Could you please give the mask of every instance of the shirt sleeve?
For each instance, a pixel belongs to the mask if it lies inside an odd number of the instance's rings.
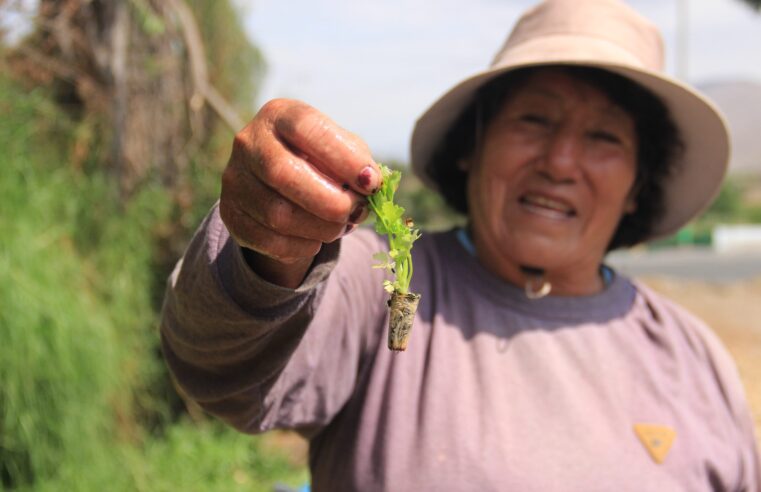
[[[380,339],[386,314],[381,271],[370,269],[372,254],[387,247],[374,233],[362,229],[334,243],[324,245],[302,285],[295,289],[284,288],[270,283],[257,276],[245,261],[241,249],[230,237],[215,205],[197,232],[168,280],[161,319],[161,341],[165,359],[180,389],[203,408],[242,431],[253,433],[273,428],[293,428],[308,436],[328,423],[351,396],[359,374],[371,359]]]
[[[747,400],[739,372],[731,356],[717,335],[704,322],[674,303],[662,298],[657,302],[652,291],[638,283],[638,289],[646,295],[652,305],[659,305],[665,307],[661,314],[671,318],[674,325],[683,327],[683,332],[690,338],[696,353],[703,354],[705,363],[710,367],[711,372],[723,398],[723,405],[730,417],[733,425],[730,433],[726,437],[734,442],[739,466],[736,475],[737,479],[736,483],[728,484],[722,489],[753,492],[761,492],[761,461],[753,416]]]
[[[735,363],[717,336],[706,326],[698,322],[696,325],[698,333],[709,352],[715,373],[726,398],[726,403],[729,408],[736,426],[736,437],[738,444],[739,461],[741,465],[739,472],[739,482],[735,490],[761,492],[761,457],[759,453],[758,442],[752,412],[747,400],[741,379]]]

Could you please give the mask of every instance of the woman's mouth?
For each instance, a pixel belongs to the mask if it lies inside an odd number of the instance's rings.
[[[530,193],[520,197],[519,201],[524,209],[528,211],[548,218],[557,219],[566,219],[576,215],[574,208],[562,201],[548,197],[544,195]]]

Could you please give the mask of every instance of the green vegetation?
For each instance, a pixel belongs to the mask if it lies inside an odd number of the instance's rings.
[[[711,227],[720,223],[730,224],[735,223],[761,223],[761,203],[758,199],[754,199],[753,194],[758,195],[761,190],[761,182],[758,178],[746,177],[730,177],[724,183],[718,195],[713,203],[700,218],[696,223],[705,227]]]
[[[147,184],[122,206],[111,183],[96,165],[68,166],[79,124],[56,107],[43,89],[27,91],[0,77],[0,210],[0,341],[0,490],[74,491],[269,490],[276,481],[297,484],[306,480],[306,469],[293,467],[285,456],[264,448],[258,437],[245,436],[212,421],[191,422],[173,407],[179,406],[158,353],[154,237],[171,218],[172,206],[159,185]]]
[[[402,178],[394,198],[397,203],[414,216],[415,223],[421,230],[430,231],[439,231],[451,229],[452,227],[465,225],[466,218],[448,206],[441,195],[426,187],[421,180],[411,173],[406,165],[396,162],[389,162],[389,168],[404,171]]]
[[[678,245],[710,245],[712,241],[712,231],[718,224],[761,224],[761,179],[745,176],[747,177],[730,177],[726,179],[717,197],[708,209],[696,219],[671,236],[652,243],[654,248],[670,247]]]
[[[384,287],[388,293],[398,292],[404,295],[408,292],[413,273],[411,250],[413,242],[420,237],[419,230],[413,228],[412,220],[404,217],[405,209],[394,203],[394,196],[401,180],[401,171],[393,170],[381,164],[381,169],[383,182],[379,190],[368,198],[371,210],[375,213],[375,230],[379,234],[388,236],[389,244],[389,252],[379,252],[373,257],[380,262],[374,268],[384,268],[395,276],[394,282],[385,280]]]

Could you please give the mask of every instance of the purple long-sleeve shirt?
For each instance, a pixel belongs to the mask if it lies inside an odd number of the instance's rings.
[[[309,439],[313,491],[692,491],[761,491],[761,473],[751,417],[734,364],[714,334],[699,319],[644,287],[616,274],[603,292],[592,296],[527,299],[521,290],[486,271],[451,232],[425,235],[415,244],[412,290],[423,295],[406,353],[391,353],[386,347],[387,308],[381,270],[371,269],[372,255],[388,246],[370,230],[360,230],[324,248],[301,287],[292,290],[265,282],[251,270],[213,208],[169,280],[162,321],[162,341],[167,362],[182,389],[205,409],[245,432],[255,433],[274,428],[296,429]],[[643,436],[634,431],[653,424]]]

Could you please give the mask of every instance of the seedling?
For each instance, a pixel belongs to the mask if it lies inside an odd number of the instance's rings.
[[[376,253],[373,257],[377,262],[372,268],[383,268],[392,275],[394,280],[384,280],[384,289],[391,295],[388,304],[390,311],[388,341],[389,350],[402,351],[406,349],[414,318],[420,298],[419,294],[408,292],[413,273],[411,250],[413,242],[421,236],[419,230],[415,229],[412,220],[404,217],[404,208],[394,203],[394,196],[402,176],[400,171],[391,169],[381,164],[382,184],[376,193],[368,197],[369,205],[375,216],[375,230],[380,234],[388,236],[389,251]]]

